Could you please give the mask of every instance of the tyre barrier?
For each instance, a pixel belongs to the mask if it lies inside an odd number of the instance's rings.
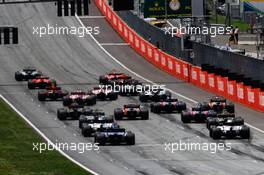
[[[134,49],[136,52],[158,68],[172,75],[177,78],[193,84],[198,87],[208,91],[227,98],[235,102],[237,102],[264,113],[264,84],[246,77],[233,73],[228,70],[221,69],[210,65],[203,65],[200,67],[192,65],[191,64],[174,57],[164,52],[145,40],[126,24],[108,5],[104,0],[95,0],[96,4],[98,8],[105,17],[105,18],[115,31],[121,36],[123,40],[130,44],[130,47]]]

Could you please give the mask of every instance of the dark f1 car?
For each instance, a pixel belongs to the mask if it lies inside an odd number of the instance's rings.
[[[69,95],[63,97],[63,104],[64,106],[68,106],[73,103],[77,103],[81,105],[95,105],[96,103],[96,95],[79,90],[71,92]]]
[[[181,115],[181,119],[183,123],[188,123],[192,121],[199,122],[205,122],[208,117],[213,117],[214,119],[217,115],[216,111],[210,110],[205,109],[201,103],[198,103],[197,105],[190,110],[182,111]]]
[[[38,97],[39,101],[44,101],[48,99],[51,100],[62,100],[63,97],[67,95],[68,95],[68,91],[60,89],[62,88],[60,87],[52,86],[54,87],[49,87],[45,90],[39,90],[38,93]]]
[[[96,95],[97,99],[104,100],[114,100],[118,99],[118,93],[114,92],[113,89],[105,87],[105,86],[101,87],[95,87],[92,91],[91,89],[90,94],[92,94]]]
[[[42,72],[36,70],[35,68],[31,67],[27,67],[22,70],[15,72],[15,79],[18,81],[29,81],[27,80],[33,79],[42,75]]]
[[[221,113],[219,113],[215,116],[217,117],[207,117],[206,125],[209,130],[211,126],[215,126],[223,124],[227,121],[231,121],[236,123],[236,124],[240,125],[244,124],[244,120],[240,117],[236,117],[235,119],[235,114],[233,113],[229,113],[229,112],[225,110]]]
[[[79,128],[82,128],[84,122],[85,123],[90,123],[90,121],[94,121],[96,119],[100,119],[98,118],[102,119],[102,118],[106,119],[105,114],[106,113],[101,110],[97,109],[93,109],[92,108],[91,113],[85,114],[87,115],[83,114],[81,115],[79,119]],[[110,120],[110,117],[106,118]]]
[[[250,128],[248,126],[244,125],[236,125],[235,123],[231,122],[230,123],[226,123],[223,125],[218,125],[220,126],[213,127],[209,130],[210,132],[210,136],[214,139],[221,139],[222,137],[227,138],[236,138],[249,139],[250,137]]]
[[[40,76],[33,79],[30,79],[28,82],[28,88],[31,89],[45,89],[52,86],[56,86],[56,81],[49,78],[50,77],[44,76]]]
[[[70,119],[78,120],[79,118],[82,114],[85,115],[91,115],[93,111],[90,108],[86,107],[83,106],[76,103],[74,103],[72,104],[66,108],[61,108],[57,110],[57,117],[59,120],[63,120]]]
[[[109,73],[105,75],[99,77],[99,83],[102,84],[109,84],[111,80],[126,79],[131,79],[131,76],[128,75],[124,73],[112,72],[110,73]]]
[[[234,113],[235,112],[235,108],[233,103],[227,103],[226,99],[222,98],[223,97],[218,97],[216,96],[211,98],[209,103],[203,103],[203,108],[207,109],[208,110],[213,110],[217,112],[222,112],[224,109],[230,113]]]
[[[103,129],[100,131],[95,133],[94,136],[94,142],[100,144],[98,145],[115,144],[120,144],[135,145],[135,134],[130,131],[127,131],[123,128],[121,128],[113,126],[114,127]]]
[[[148,109],[140,105],[136,104],[128,104],[123,106],[123,109],[119,108],[116,108],[114,111],[114,115],[116,120],[122,120],[124,118],[133,119],[131,118],[135,119],[139,117],[143,120],[148,120],[149,118],[149,113]]]
[[[82,133],[82,135],[85,137],[91,137],[95,132],[105,130],[105,129],[113,127],[113,125],[115,125],[114,121],[112,117],[102,116],[96,116],[90,115],[92,116],[87,116],[87,120],[86,122],[82,124],[82,129],[81,127]]]
[[[153,103],[151,103],[150,108],[151,108],[151,112],[158,113],[165,112],[167,113],[180,112],[184,110],[186,110],[186,103],[182,102],[183,101],[178,101],[178,99],[169,98],[164,101]]]
[[[146,102],[151,101],[155,102],[164,101],[169,98],[171,98],[171,93],[168,91],[164,89],[160,88],[161,89],[149,90],[145,91],[139,94],[139,98],[140,102]]]
[[[139,95],[139,93],[138,89],[143,89],[143,87],[142,83],[137,80],[133,79],[121,79],[117,80],[111,80],[109,84],[113,86],[111,87],[115,88],[115,91],[119,93],[122,96],[135,96]]]

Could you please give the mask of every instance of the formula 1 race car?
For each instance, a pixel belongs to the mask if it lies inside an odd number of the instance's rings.
[[[27,67],[19,71],[15,72],[15,79],[18,81],[27,81],[31,79],[33,79],[37,77],[42,76],[42,72],[36,70],[35,68],[31,67]]]
[[[110,84],[108,83],[112,80],[125,79],[131,79],[131,76],[128,75],[124,73],[112,72],[109,73],[105,75],[100,76],[99,79],[99,83],[102,84]]]
[[[211,110],[209,110],[205,109],[201,103],[198,103],[197,105],[190,110],[182,111],[181,115],[181,119],[183,123],[188,123],[192,121],[199,122],[205,122],[208,117],[216,118],[217,114],[215,111]]]
[[[85,137],[91,137],[95,132],[105,130],[105,129],[113,127],[113,125],[118,125],[115,123],[114,122],[112,117],[100,116],[94,116],[90,115],[92,116],[87,116],[87,120],[86,122],[82,124],[82,129],[81,127],[82,133],[82,135]]]
[[[93,111],[93,110],[85,106],[85,107],[76,103],[74,103],[72,104],[66,108],[61,108],[57,110],[57,118],[60,120],[65,120],[69,118],[71,119],[78,120],[81,115],[91,115]]]
[[[89,115],[82,114],[79,118],[79,128],[82,128],[83,123],[90,123],[90,120],[92,120],[92,121],[100,117],[105,119],[106,117],[105,116],[105,112],[101,111],[103,110],[96,109],[92,109],[91,113],[87,114]],[[106,118],[109,119],[110,121],[110,117]],[[113,116],[112,119],[113,121]]]
[[[130,131],[127,131],[123,128],[115,127],[113,124],[113,127],[107,128],[95,133],[94,136],[94,142],[97,143],[99,144],[97,145],[105,145],[109,143],[110,144],[120,144],[135,145],[135,134]]]
[[[104,87],[94,87],[94,89],[89,92],[89,94],[93,94],[96,95],[97,99],[104,100],[117,100],[118,98],[118,93],[114,92],[113,89],[103,86]]]
[[[123,79],[121,80],[117,80],[111,81],[111,83],[115,88],[116,92],[117,90],[121,96],[135,96],[139,95],[139,93],[138,89],[142,89],[143,87],[142,83],[137,80],[133,79]]]
[[[211,98],[209,103],[203,103],[203,108],[207,109],[205,110],[210,110],[210,109],[215,111],[217,112],[221,112],[225,109],[226,110],[230,113],[235,113],[235,108],[233,103],[227,103],[226,99],[222,98],[223,97],[218,97],[216,96]]]
[[[157,102],[155,103],[151,103],[150,108],[151,108],[151,112],[158,113],[164,112],[168,113],[172,113],[176,111],[177,112],[183,112],[181,111],[186,110],[186,103],[182,102],[183,101],[178,101],[178,99],[169,98],[164,101]]]
[[[220,125],[220,126],[213,127],[209,130],[210,134],[210,138],[211,136],[214,140],[219,139],[223,138],[221,137],[228,138],[234,138],[249,139],[250,137],[250,128],[248,126],[244,125],[237,125],[233,123],[229,123],[229,124]]]
[[[96,103],[96,95],[79,90],[75,90],[77,91],[74,91],[69,94],[68,95],[63,97],[63,105],[66,106],[67,106],[73,103],[77,103],[81,105],[95,105]]]
[[[135,119],[139,117],[143,120],[148,120],[149,118],[149,113],[148,109],[140,105],[136,104],[128,104],[123,106],[123,109],[119,108],[116,108],[114,111],[114,115],[116,120],[121,120],[126,117],[126,118],[131,119]]]
[[[231,122],[229,121],[231,120],[235,122],[237,123],[235,124],[244,124],[244,120],[240,117],[236,117],[235,119],[235,114],[233,113],[229,113],[229,112],[225,110],[221,113],[218,113],[216,116],[212,117],[207,117],[206,124],[208,129],[210,129],[210,126],[217,126],[218,124],[222,124],[226,121],[227,121]]]
[[[56,81],[49,78],[50,77],[44,76],[40,76],[38,77],[37,77],[33,79],[28,80],[28,88],[31,89],[45,89],[52,86],[56,86]]]
[[[53,100],[62,100],[63,97],[67,95],[68,95],[68,91],[64,90],[61,89],[61,87],[57,87],[55,86],[53,87],[49,87],[45,90],[42,90],[38,91],[38,97],[39,101],[44,101],[48,99]]]
[[[161,89],[152,90],[148,90],[143,92],[139,94],[139,98],[140,102],[147,102],[149,101],[158,102],[163,100],[164,101],[169,98],[171,98],[171,93],[168,91],[164,89],[160,88]]]

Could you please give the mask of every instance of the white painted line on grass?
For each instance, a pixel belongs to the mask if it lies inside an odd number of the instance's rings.
[[[88,172],[89,172],[95,175],[99,175],[99,174],[88,168],[86,166],[75,160],[67,154],[64,152],[56,145],[41,131],[28,119],[10,102],[3,96],[0,93],[0,98],[4,100],[16,113],[32,127],[37,133],[49,143],[56,149],[54,150],[58,150],[58,152],[59,152],[65,157],[74,163],[82,168]]]

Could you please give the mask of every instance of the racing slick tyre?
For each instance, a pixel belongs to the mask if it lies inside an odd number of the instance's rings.
[[[161,113],[161,110],[159,104],[154,104],[152,110],[153,113]]]
[[[226,107],[225,105],[225,109],[230,113],[235,113],[235,108],[233,103],[229,103]]]
[[[144,120],[148,120],[149,118],[149,112],[147,108],[143,108],[141,111],[141,119]]]
[[[202,107],[201,107],[203,111],[205,110],[209,110],[210,108],[208,103],[207,102],[203,102],[202,105]]]
[[[119,108],[118,108],[114,110],[114,116],[116,120],[122,120],[123,118],[123,110]]]
[[[46,96],[45,91],[41,90],[39,91],[38,92],[38,100],[41,101],[45,101],[46,100]]]
[[[99,83],[102,84],[107,84],[108,80],[105,76],[100,76],[99,79]]]
[[[67,116],[67,110],[63,108],[59,109],[57,111],[57,118],[60,120],[66,120]]]
[[[207,123],[206,124],[208,130],[209,128],[210,130],[211,126],[216,126],[217,124],[216,119],[214,118],[209,117],[208,119],[207,117]]]
[[[68,97],[70,96],[67,96],[63,97],[63,106],[69,106],[72,102],[72,100]]]
[[[126,137],[126,141],[127,145],[135,145],[135,134],[129,131],[128,130]]]
[[[209,135],[212,139],[212,131],[214,127],[215,129],[215,126],[211,126],[209,129]]]
[[[83,126],[82,131],[82,135],[85,137],[91,137],[92,135],[93,130],[90,125],[85,125],[87,126]]]
[[[81,115],[79,118],[79,128],[81,129],[83,125],[83,123],[87,122],[86,121],[86,120],[85,116]]]
[[[235,118],[234,119],[234,124],[237,125],[244,125],[244,119],[241,117],[237,117]]]
[[[211,129],[212,133],[211,134],[213,139],[216,140],[221,138],[221,129],[219,128],[215,128],[215,127]]]
[[[16,72],[15,75],[15,80],[18,81],[22,81],[23,79],[23,78],[19,72]]]
[[[188,112],[183,111],[181,114],[181,121],[184,123],[189,123],[191,121],[190,116]]]
[[[118,99],[118,94],[114,92],[111,92],[108,94],[109,100],[113,101]]]
[[[140,102],[147,102],[147,98],[144,94],[140,94],[139,97]]]
[[[98,143],[99,147],[101,145],[105,145],[106,144],[104,135],[103,135],[99,133],[95,133],[94,142],[94,143]]]
[[[179,101],[178,104],[178,111],[177,109],[178,113],[179,113],[187,109],[186,103],[184,102]]]
[[[217,116],[217,112],[216,112],[213,110],[209,110],[208,113],[208,117],[211,117],[216,118]]]
[[[240,133],[241,138],[244,139],[249,139],[250,137],[250,128],[248,126],[244,125],[245,126],[242,126]]]
[[[96,97],[97,99],[96,95],[92,95],[86,99],[85,102],[86,105],[90,105],[91,106],[96,104]]]
[[[28,89],[35,89],[35,87],[34,83],[30,80],[28,82]]]

